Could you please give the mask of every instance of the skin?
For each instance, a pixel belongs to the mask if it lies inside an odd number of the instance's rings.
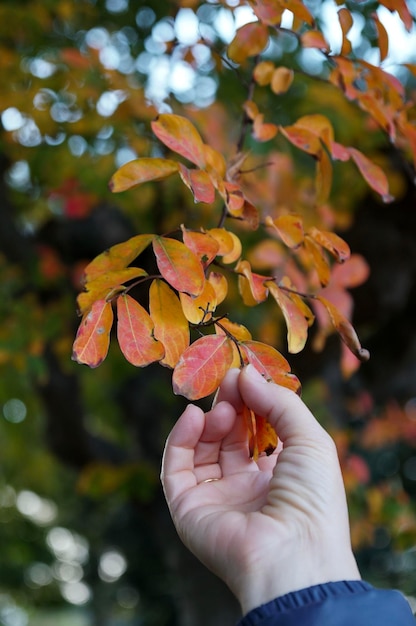
[[[208,568],[225,581],[240,602],[244,614],[256,607],[284,594],[313,585],[332,581],[361,579],[351,548],[347,506],[341,473],[334,443],[297,395],[287,389],[265,381],[252,365],[240,370],[230,370],[223,381],[214,408],[206,413],[194,405],[189,405],[177,422],[168,438],[163,458],[161,478],[167,502],[178,533],[184,543]],[[279,436],[280,444],[272,456],[259,458],[257,463],[249,459],[246,427],[241,414],[243,403],[270,422]]]

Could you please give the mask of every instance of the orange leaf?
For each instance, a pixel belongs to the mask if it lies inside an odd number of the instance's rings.
[[[265,225],[276,231],[279,237],[287,247],[291,248],[297,248],[302,243],[304,238],[303,221],[300,216],[288,214],[280,216],[273,220],[269,215],[265,219]]]
[[[78,330],[73,347],[73,352],[72,359],[78,362],[86,364],[92,368],[99,366],[106,356],[108,351],[110,339],[110,333],[113,321],[113,313],[111,304],[103,299],[94,302],[89,313],[84,316]]]
[[[380,3],[392,12],[397,11],[407,30],[410,32],[413,26],[413,19],[405,0],[380,0]]]
[[[245,363],[251,363],[260,373],[265,379],[286,387],[296,392],[300,392],[300,383],[296,376],[290,373],[290,367],[287,361],[275,348],[263,343],[255,341],[246,341],[240,344],[240,348],[245,358]]]
[[[127,294],[122,294],[117,300],[117,335],[119,346],[127,361],[138,367],[144,367],[155,361],[159,361],[164,357],[165,351],[162,343],[156,340],[153,334],[154,326],[152,319],[145,309],[135,300]]]
[[[311,257],[313,264],[314,268],[318,275],[319,280],[322,286],[326,286],[329,282],[330,276],[330,267],[325,255],[323,252],[321,247],[310,237],[309,238],[308,233],[305,237],[304,244],[306,250]]]
[[[278,127],[285,137],[295,146],[307,153],[316,156],[319,154],[322,149],[321,143],[318,137],[312,132],[295,124],[295,125],[283,127],[282,126]]]
[[[203,141],[197,130],[187,118],[178,115],[170,114],[160,114],[151,124],[153,132],[158,138],[163,143],[173,151],[179,154],[201,168],[205,167],[205,151]]]
[[[259,212],[255,206],[246,200],[244,204],[242,213],[240,218],[245,224],[247,226],[252,230],[257,230],[260,221]]]
[[[218,253],[219,249],[219,243],[207,233],[188,230],[183,225],[181,226],[184,244],[200,259],[204,267],[207,267],[214,259]]]
[[[274,70],[271,81],[271,89],[276,95],[280,95],[286,93],[290,87],[293,81],[294,75],[294,70],[284,67],[279,67]]]
[[[225,181],[219,186],[219,190],[227,206],[228,211],[231,216],[236,217],[240,217],[244,206],[244,201],[245,201],[243,193],[239,185],[235,183]]]
[[[296,303],[291,299],[289,294],[287,294],[273,282],[270,281],[265,284],[269,289],[271,294],[276,301],[282,312],[286,322],[287,330],[288,351],[294,354],[298,353],[304,348],[308,334],[308,319],[305,319],[304,310],[299,308]]]
[[[276,2],[276,0],[263,0],[259,3],[258,0],[249,0],[251,6],[253,11],[260,21],[266,24],[274,26],[275,25],[279,25],[281,20],[282,14],[286,7],[280,2]]]
[[[322,231],[314,227],[313,227],[308,231],[308,235],[312,237],[318,244],[330,252],[338,262],[342,263],[348,259],[351,253],[348,244],[340,237],[334,233],[327,231]]]
[[[311,114],[300,117],[296,122],[294,126],[299,128],[303,128],[309,131],[318,137],[325,145],[329,150],[334,140],[334,131],[330,120],[325,116],[321,114]]]
[[[325,307],[329,315],[335,329],[341,337],[341,338],[356,357],[363,362],[367,361],[370,357],[368,350],[364,349],[361,345],[355,330],[350,322],[340,312],[335,305],[325,298],[321,296],[317,296],[317,298]]]
[[[123,283],[138,277],[147,276],[147,272],[140,268],[130,267],[122,270],[111,271],[101,274],[94,280],[87,282],[85,286],[86,291],[79,294],[77,299],[77,303],[81,314],[84,314],[91,306],[95,300],[104,299],[113,291],[115,293],[123,288]]]
[[[278,131],[278,126],[272,123],[264,123],[264,114],[260,114],[255,117],[253,125],[253,137],[257,140],[263,142],[269,141],[277,135]]]
[[[178,297],[172,289],[163,281],[159,279],[155,279],[150,286],[149,295],[149,311],[154,324],[154,337],[161,342],[165,349],[165,354],[160,363],[174,369],[181,355],[189,345],[189,325],[183,313],[181,305]]]
[[[202,292],[205,281],[205,277],[203,267],[197,256],[183,243],[173,239],[165,237],[156,237],[153,241],[153,247],[158,267],[161,274],[170,285],[178,291],[187,293],[190,295],[197,296]]]
[[[266,300],[268,295],[268,290],[265,286],[264,282],[270,279],[267,277],[252,273],[250,263],[245,260],[240,260],[235,269],[240,274],[238,280],[239,290],[244,302],[247,306],[254,306]]]
[[[192,297],[182,292],[180,294],[180,300],[183,312],[187,320],[193,324],[199,324],[208,321],[212,318],[212,314],[215,310],[217,305],[215,289],[209,281],[205,281],[204,287],[201,293],[196,297]]]
[[[286,9],[292,12],[294,16],[311,26],[314,24],[314,19],[308,8],[307,8],[302,0],[279,0],[279,4],[283,6]]]
[[[389,187],[387,178],[383,170],[360,152],[354,148],[348,148],[348,149],[352,158],[360,171],[363,177],[372,189],[381,195],[384,202],[391,202],[393,199],[389,192]]]
[[[338,17],[342,32],[342,44],[340,53],[342,56],[346,56],[350,53],[352,49],[351,42],[348,40],[347,35],[353,25],[353,19],[350,11],[345,8],[341,8],[338,12]]]
[[[379,19],[377,13],[373,13],[372,17],[374,21],[376,27],[378,38],[378,42],[380,53],[380,62],[383,62],[388,55],[389,49],[389,43],[388,34],[385,27]]]
[[[179,164],[179,173],[183,182],[190,190],[194,197],[194,202],[203,202],[209,204],[213,203],[215,200],[215,189],[208,174],[204,171],[199,169],[188,169],[183,164]]]
[[[268,456],[274,452],[278,442],[278,438],[276,433],[270,423],[268,423],[264,417],[258,415],[253,411],[244,405],[243,410],[243,415],[246,421],[249,434],[248,441],[250,458],[257,462],[259,456],[264,452]]]
[[[113,246],[99,255],[88,264],[84,270],[86,282],[94,280],[103,274],[112,271],[124,269],[148,246],[154,237],[154,235],[146,234],[135,236],[124,242]]]
[[[265,25],[258,22],[251,22],[238,29],[234,38],[229,45],[227,54],[230,59],[236,63],[240,64],[244,62],[248,57],[255,56],[261,53],[268,43],[269,35],[267,27]]]
[[[269,61],[263,61],[258,63],[254,69],[253,74],[254,79],[260,86],[264,86],[270,83],[275,69],[273,62]]]
[[[331,191],[332,181],[332,162],[326,150],[322,149],[318,157],[317,163],[316,186],[317,197],[316,198],[316,202],[318,206],[324,204],[328,199]]]
[[[183,395],[190,400],[196,400],[209,395],[215,391],[221,383],[233,360],[233,350],[231,340],[224,335],[207,335],[198,339],[184,352],[175,368],[172,381],[174,393]]]
[[[204,143],[204,152],[206,164],[205,169],[211,176],[214,180],[215,178],[222,179],[225,177],[226,171],[226,163],[223,155],[219,152],[210,146]]]
[[[259,115],[259,111],[257,105],[253,101],[249,100],[243,104],[243,109],[247,116],[250,120],[253,120]]]
[[[179,164],[175,161],[159,158],[141,158],[130,161],[119,168],[112,177],[109,184],[110,190],[114,193],[122,192],[149,181],[156,181],[161,180],[169,176],[178,171]]]
[[[304,48],[316,48],[321,50],[325,52],[329,52],[330,48],[322,33],[316,30],[310,30],[305,32],[300,36],[300,40],[301,44]]]

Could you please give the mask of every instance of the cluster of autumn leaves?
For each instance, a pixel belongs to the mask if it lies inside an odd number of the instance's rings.
[[[241,153],[227,162],[223,155],[204,141],[195,126],[186,118],[175,114],[161,114],[151,123],[152,131],[170,152],[179,155],[185,161],[159,157],[142,157],[126,163],[113,176],[109,186],[113,192],[121,192],[148,182],[158,181],[177,174],[198,203],[213,204],[219,196],[223,203],[222,215],[217,228],[190,230],[183,226],[170,236],[142,234],[114,246],[94,259],[85,269],[85,289],[77,299],[82,319],[73,348],[73,358],[92,367],[98,366],[107,356],[116,307],[118,344],[126,359],[140,368],[156,361],[173,370],[173,391],[195,401],[216,391],[228,369],[251,363],[267,379],[299,392],[300,384],[283,355],[271,346],[254,340],[247,328],[229,319],[227,310],[219,315],[217,308],[226,300],[230,278],[235,277],[244,305],[252,306],[265,302],[270,296],[277,304],[286,322],[288,351],[295,354],[303,349],[319,303],[331,324],[354,355],[361,360],[368,360],[368,352],[362,348],[352,325],[337,305],[322,295],[320,289],[329,285],[333,263],[343,263],[351,256],[347,244],[336,234],[313,227],[306,230],[300,215],[263,216],[246,196],[241,181],[241,171],[246,155]],[[398,142],[416,152],[416,132],[408,117],[403,88],[396,78],[367,62],[348,58],[351,48],[347,35],[353,23],[350,12],[344,8],[339,9],[338,15],[343,37],[340,55],[332,55],[308,8],[299,0],[249,0],[258,21],[240,27],[226,52],[233,63],[242,65],[265,50],[271,35],[279,28],[283,11],[289,9],[294,15],[293,31],[302,47],[320,49],[332,66],[328,80],[371,116],[393,143]],[[250,98],[242,106],[255,141],[266,142],[280,134],[294,146],[311,156],[316,164],[315,189],[317,207],[328,201],[332,183],[332,162],[352,160],[370,187],[386,201],[391,200],[386,176],[381,168],[356,149],[336,143],[331,122],[321,114],[303,116],[287,127],[267,122],[254,99]],[[311,293],[300,293],[288,275],[258,274],[244,257],[240,237],[222,226],[226,217],[237,220],[253,231],[260,227],[284,244],[299,261],[314,269],[319,287]],[[286,92],[292,84],[294,71],[260,58],[253,63],[252,84],[270,88],[276,96]],[[264,419],[246,410],[251,456],[273,451],[277,441],[276,435]],[[140,265],[140,255],[151,246],[158,271],[150,276]],[[133,287],[144,283],[149,285],[148,310],[129,294]],[[382,25],[375,15],[381,57],[386,57],[389,40]],[[387,0],[383,3],[389,10],[398,10],[406,28],[410,27],[408,15],[399,1]]]
[[[250,263],[242,257],[242,243],[237,235],[224,227],[190,230],[182,226],[176,237],[142,234],[114,246],[97,257],[85,268],[85,289],[78,297],[78,308],[83,317],[73,346],[73,358],[92,367],[98,366],[107,355],[114,318],[113,305],[117,308],[117,341],[126,359],[135,366],[143,367],[156,362],[173,369],[173,391],[194,401],[215,392],[229,369],[251,363],[268,380],[299,392],[300,382],[290,371],[289,363],[274,347],[254,340],[247,328],[230,320],[227,315],[216,315],[217,308],[226,298],[228,290],[227,274],[236,277],[243,302],[248,306],[260,304],[271,295],[282,311],[288,330],[288,351],[294,353],[303,350],[314,315],[306,299],[319,300],[326,309],[335,328],[356,356],[364,360],[369,356],[362,348],[351,324],[331,302],[318,294],[299,294],[287,276],[279,280],[272,275],[263,275],[253,272]],[[154,158],[142,158],[125,164],[114,175],[110,185],[116,192],[152,180],[158,180],[177,172],[199,202],[210,186],[223,198],[227,214],[247,222],[250,228],[256,228],[259,221],[257,209],[246,199],[238,183],[228,181],[224,158],[203,142],[195,127],[186,118],[164,113],[153,122],[153,129],[166,146],[199,166],[190,170],[177,161]],[[330,274],[329,254],[338,262],[346,261],[350,253],[347,244],[337,235],[314,228],[304,231],[302,219],[294,215],[285,215],[274,219],[267,216],[262,224],[290,248],[303,251],[315,266],[322,286],[328,283]],[[254,459],[261,451],[271,451],[276,446],[276,435],[262,417],[248,412],[246,417],[250,436],[250,449]],[[130,265],[151,245],[159,273],[149,275],[143,268]],[[128,294],[133,287],[142,282],[149,283],[149,311]],[[194,172],[199,178],[200,186],[195,183]],[[199,335],[193,342],[192,333]]]

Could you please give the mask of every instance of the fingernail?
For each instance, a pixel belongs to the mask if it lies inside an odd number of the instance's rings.
[[[258,382],[267,383],[267,381],[260,373],[252,364],[248,364],[245,369],[248,376],[254,381]]]

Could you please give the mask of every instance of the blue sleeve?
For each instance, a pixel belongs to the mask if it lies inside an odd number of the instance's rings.
[[[415,626],[415,619],[408,603],[404,596],[399,591],[377,589],[363,581],[342,581],[318,585],[287,594],[252,610],[239,622],[238,626]]]

